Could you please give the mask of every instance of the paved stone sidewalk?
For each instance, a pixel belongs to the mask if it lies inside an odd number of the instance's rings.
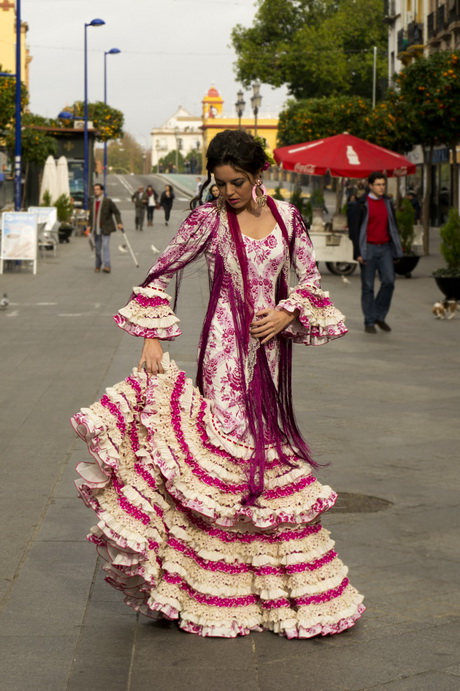
[[[173,231],[157,219],[154,228],[129,236],[142,264],[137,270],[129,256],[116,253],[116,240],[112,241],[113,274],[95,275],[85,237],[59,247],[58,257],[41,259],[37,276],[21,272],[0,275],[0,293],[8,292],[12,305],[0,314],[0,364],[2,413],[0,417],[2,557],[0,567],[3,607],[0,619],[0,688],[5,691],[190,691],[277,690],[296,691],[384,689],[390,691],[455,691],[460,688],[458,493],[460,316],[451,321],[435,321],[430,308],[439,294],[429,273],[442,263],[436,253],[422,259],[411,280],[399,278],[389,319],[393,333],[364,334],[359,306],[359,277],[355,273],[346,283],[324,270],[324,285],[346,316],[350,334],[323,348],[296,349],[294,369],[296,412],[317,459],[330,465],[320,477],[344,495],[325,519],[355,586],[364,593],[368,610],[355,628],[337,637],[291,642],[267,632],[233,640],[203,639],[181,632],[170,622],[149,622],[122,604],[120,594],[104,583],[94,548],[83,539],[94,517],[76,498],[74,465],[87,457],[82,443],[75,439],[67,420],[72,413],[96,400],[107,386],[125,377],[137,360],[141,343],[117,329],[109,316],[128,299],[131,286],[141,282],[153,258],[149,244],[164,248]],[[179,308],[185,334],[170,349],[178,364],[193,375],[196,346],[207,293],[206,273],[199,266],[185,277]],[[175,228],[183,215],[178,204],[172,215]],[[121,209],[130,221],[131,206]]]

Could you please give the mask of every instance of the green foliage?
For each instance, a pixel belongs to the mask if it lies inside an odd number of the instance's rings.
[[[103,142],[123,137],[124,116],[122,112],[100,101],[88,104],[88,119],[92,121],[94,126],[97,131],[97,140]],[[77,101],[67,110],[75,116],[84,116],[84,103],[81,101]],[[72,127],[72,121],[70,120],[62,120],[63,126]]]
[[[447,265],[447,269],[451,276],[451,272],[460,271],[460,215],[458,209],[452,208],[449,213],[448,219],[446,223],[440,230],[441,240],[440,251]]]
[[[302,196],[302,192],[301,188],[296,187],[292,192],[290,197],[290,201],[298,210],[302,216],[310,222],[311,222],[312,212],[311,203],[309,200]]]
[[[67,223],[71,220],[73,208],[70,199],[66,194],[61,194],[54,203],[57,210],[57,217],[59,221],[63,223]]]
[[[305,99],[299,101],[289,100],[284,110],[279,114],[278,145],[283,146],[306,141],[310,141],[346,132],[362,138],[369,129],[366,120],[371,111],[370,103],[365,99],[346,96],[332,96],[319,98]]]
[[[160,167],[162,166],[164,171],[165,170],[176,166],[176,159],[177,161],[178,169],[174,172],[179,173],[184,172],[184,163],[185,159],[180,151],[172,150],[167,155],[160,159],[158,163]],[[176,158],[177,153],[177,159]]]
[[[51,196],[48,190],[45,190],[44,194],[43,192],[42,202],[40,206],[47,207],[53,206],[52,205],[52,203]]]
[[[277,200],[283,201],[284,199],[284,198],[281,192],[281,187],[279,184],[278,186],[275,190],[275,193],[273,194],[273,198]]]
[[[16,80],[14,74],[10,77],[0,77],[0,130],[3,130],[10,126],[14,125],[15,113]],[[23,110],[29,101],[28,93],[25,85],[21,83],[21,104]],[[0,71],[4,71],[1,67],[0,65]]]
[[[310,202],[312,206],[312,208],[319,208],[323,209],[325,205],[325,202],[324,197],[320,189],[318,188],[314,188],[310,196]]]
[[[458,116],[460,109],[460,51],[442,51],[429,56],[417,59],[396,76],[395,80],[399,90],[400,99],[405,108],[404,113],[407,118],[412,113],[410,120],[410,128],[413,138],[420,144],[438,143],[451,144],[460,140],[460,120]]]
[[[418,126],[416,111],[408,103],[400,93],[394,90],[389,90],[385,100],[380,102],[364,119],[363,126],[367,131],[364,138],[378,145],[400,153],[404,153],[410,150],[417,141],[416,130]]]
[[[381,0],[277,0],[259,0],[256,14],[252,27],[236,26],[232,32],[232,43],[237,54],[236,71],[238,80],[248,87],[254,78],[276,87],[286,84],[290,93],[297,98],[349,93],[371,98],[372,84],[373,45],[379,48],[377,66],[378,79],[386,77],[387,30],[382,21],[383,9]]]
[[[144,151],[142,147],[131,134],[125,133],[120,140],[109,142],[108,147],[108,167],[123,172],[130,172],[142,174],[144,171]],[[101,148],[96,148],[96,157],[102,164],[103,152]]]
[[[401,208],[396,213],[396,218],[403,251],[404,255],[409,255],[413,254],[412,246],[415,238],[414,226],[415,220],[415,211],[409,199],[403,199],[401,203]]]
[[[57,143],[56,139],[40,127],[48,127],[52,125],[51,121],[36,115],[29,113],[25,113],[22,119],[22,158],[24,162],[40,166],[44,165],[49,154],[53,156],[57,153]],[[14,128],[8,130],[6,138],[6,145],[10,158],[14,158],[15,136]]]

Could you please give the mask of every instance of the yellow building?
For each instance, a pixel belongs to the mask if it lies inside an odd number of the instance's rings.
[[[243,117],[240,122],[237,116],[228,116],[223,114],[223,107],[224,101],[215,87],[211,87],[205,96],[202,101],[202,108],[203,152],[205,153],[210,141],[221,131],[228,129],[237,129],[241,127],[250,133],[254,134],[255,125],[254,116],[250,117]],[[257,118],[257,135],[264,138],[267,142],[268,147],[271,153],[276,148],[278,125],[278,117],[265,115]]]
[[[1,71],[16,73],[16,7],[15,3],[8,0],[0,0],[0,63]],[[29,65],[32,59],[26,44],[26,39],[28,28],[27,22],[21,22],[21,80],[29,88]]]

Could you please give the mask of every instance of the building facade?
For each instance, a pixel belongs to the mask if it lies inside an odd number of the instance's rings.
[[[15,3],[8,0],[1,0],[0,5],[0,63],[1,71],[16,73],[16,7]],[[21,22],[21,81],[29,88],[30,83],[29,78],[29,65],[32,60],[26,42],[28,27],[27,22]]]
[[[201,158],[201,153],[203,141],[202,131],[201,127],[202,123],[202,118],[198,116],[193,116],[180,105],[178,109],[161,127],[152,129],[151,134],[151,149],[152,167],[157,168],[159,161],[172,151],[179,151],[184,157],[192,151],[197,151],[197,158]]]
[[[460,0],[385,0],[385,20],[389,28],[389,84],[393,83],[394,75],[418,57],[431,54],[439,51],[460,49]],[[409,185],[422,190],[425,186],[424,176],[430,173],[432,191],[430,203],[431,224],[438,225],[445,223],[452,199],[452,176],[451,153],[446,145],[440,145],[434,149],[430,166],[423,166],[426,157],[421,146],[417,146],[408,154],[408,158],[417,165],[417,174],[408,180]],[[460,149],[456,154],[460,157]]]
[[[246,117],[239,118],[235,115],[229,114],[224,114],[223,109],[224,101],[215,87],[211,87],[205,96],[202,101],[202,120],[203,142],[203,152],[204,154],[211,140],[220,132],[226,129],[237,129],[242,128],[251,134],[255,134],[255,118],[253,114]],[[257,117],[257,135],[265,139],[269,150],[271,151],[276,148],[278,125],[278,116],[266,114]]]
[[[443,50],[460,50],[460,0],[384,0],[384,11],[385,21],[389,27],[389,43],[388,47],[389,59],[389,82],[392,83],[394,74],[398,72],[415,58],[424,55]]]
[[[194,116],[181,106],[161,127],[152,129],[151,133],[152,159],[152,166],[156,171],[159,161],[172,151],[179,151],[184,157],[193,151],[197,153],[201,161],[201,169],[192,172],[202,172],[205,167],[205,153],[210,142],[217,133],[226,129],[234,129],[243,128],[252,134],[256,133],[254,115],[239,119],[236,115],[224,114],[224,101],[217,89],[213,85],[205,95],[202,101],[202,111],[201,116]],[[276,146],[278,123],[278,116],[264,114],[257,118],[257,134],[266,139],[268,147],[272,151]]]

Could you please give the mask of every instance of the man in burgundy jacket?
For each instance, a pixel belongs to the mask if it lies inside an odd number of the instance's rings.
[[[365,333],[377,334],[376,325],[384,331],[392,331],[386,320],[390,307],[395,281],[394,261],[403,254],[393,207],[389,198],[385,196],[386,178],[382,172],[372,172],[368,178],[369,192],[358,200],[359,211],[349,221],[349,235],[354,247],[354,257],[360,265],[362,286],[361,301],[364,318]],[[380,287],[376,296],[374,293],[374,285],[376,272],[380,280]]]

